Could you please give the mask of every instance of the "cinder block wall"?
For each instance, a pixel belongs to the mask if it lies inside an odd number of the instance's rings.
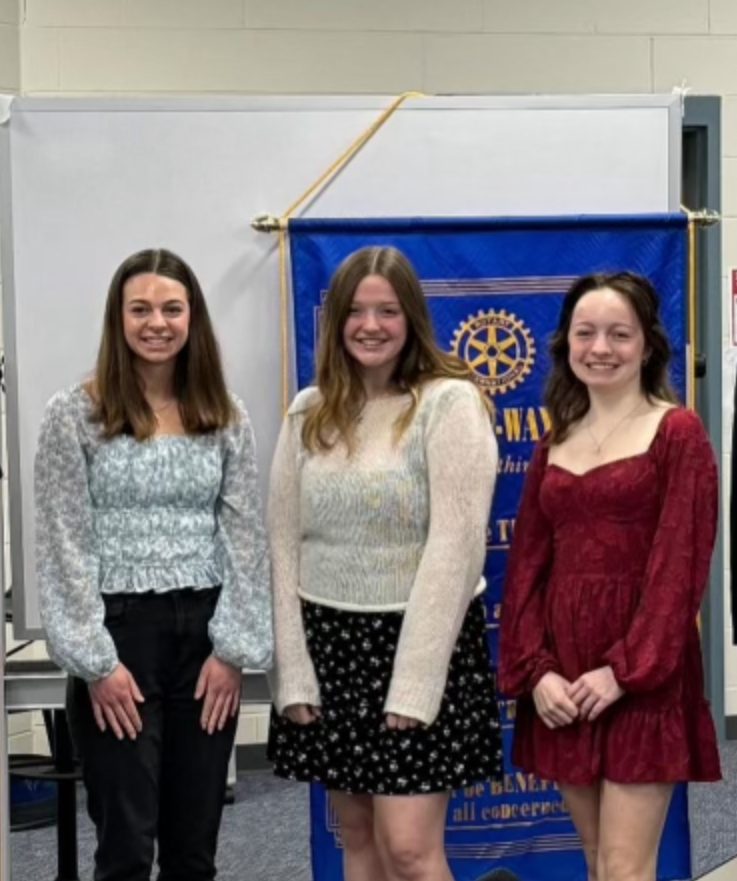
[[[17,92],[20,87],[20,24],[21,15],[20,0],[0,0],[0,92]]]
[[[160,0],[24,0],[20,24],[20,87],[23,93],[398,93],[409,89],[435,93],[631,93],[666,92],[685,83],[697,94],[718,94],[724,97],[723,191],[724,309],[727,316],[726,269],[737,262],[737,4],[733,0],[437,0]],[[15,0],[0,0],[0,84],[17,82]],[[728,646],[732,635],[726,631],[726,705],[728,714],[737,715],[737,650]],[[251,710],[244,716],[239,739],[263,739],[264,713]],[[725,322],[725,364],[731,361],[728,326]]]

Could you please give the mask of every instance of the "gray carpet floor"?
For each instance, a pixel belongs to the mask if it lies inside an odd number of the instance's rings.
[[[713,784],[692,784],[689,791],[689,806],[692,837],[692,865],[695,879],[737,856],[737,741],[732,741],[720,746],[723,776],[723,781]]]
[[[308,801],[307,786],[280,781],[265,771],[240,773],[236,793],[236,803],[225,808],[218,858],[218,881],[311,881],[309,850]],[[737,741],[722,747],[724,781],[718,784],[691,786],[690,801],[694,877],[699,877],[737,855]],[[56,841],[54,828],[11,833],[11,881],[49,881],[56,877]],[[83,811],[80,797],[79,836],[79,855],[80,877],[84,881],[92,877],[93,830]]]

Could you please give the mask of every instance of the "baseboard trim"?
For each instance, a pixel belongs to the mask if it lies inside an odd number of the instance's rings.
[[[271,765],[266,755],[266,743],[261,744],[240,744],[236,746],[236,768],[240,771],[249,771],[270,769]]]
[[[737,740],[737,716],[726,716],[725,721],[725,726],[726,738],[728,741]]]

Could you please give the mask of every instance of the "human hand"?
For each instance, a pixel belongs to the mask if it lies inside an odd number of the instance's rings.
[[[299,725],[308,725],[317,721],[321,716],[321,712],[320,707],[307,704],[293,704],[288,706],[284,709],[283,714],[292,722]]]
[[[550,671],[542,676],[533,690],[532,694],[537,713],[548,728],[552,729],[567,725],[574,721],[579,714],[579,709],[569,695],[570,684],[565,678],[554,672]]]
[[[387,713],[385,719],[387,728],[391,730],[404,730],[416,728],[421,722],[415,718],[393,713]]]
[[[579,677],[571,686],[569,692],[570,697],[578,707],[580,718],[594,721],[604,710],[623,696],[624,691],[619,685],[610,666],[605,666],[586,673]]]
[[[210,655],[201,668],[194,694],[195,701],[204,697],[200,723],[203,730],[210,734],[223,729],[229,717],[235,716],[239,709],[242,673],[239,669],[221,660],[214,655]]]
[[[118,663],[112,672],[104,678],[88,683],[88,688],[94,717],[97,725],[102,732],[106,731],[108,724],[118,740],[123,740],[126,735],[134,741],[142,728],[142,721],[136,705],[145,701],[130,671],[122,663]]]

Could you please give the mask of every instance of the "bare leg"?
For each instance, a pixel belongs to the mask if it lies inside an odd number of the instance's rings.
[[[600,784],[589,786],[575,786],[563,785],[559,786],[565,804],[571,815],[574,824],[581,839],[587,866],[588,876],[588,881],[605,881],[597,873],[599,838],[600,808]]]
[[[374,796],[375,834],[387,881],[453,881],[445,856],[444,835],[447,810],[450,792],[402,796]]]
[[[655,881],[658,848],[673,790],[673,784],[619,784],[604,780],[601,785],[600,828],[599,841],[599,881]]]
[[[369,795],[356,795],[330,790],[330,800],[338,815],[344,852],[344,871],[345,881],[387,881],[377,849],[374,837],[374,824],[373,797]]]

